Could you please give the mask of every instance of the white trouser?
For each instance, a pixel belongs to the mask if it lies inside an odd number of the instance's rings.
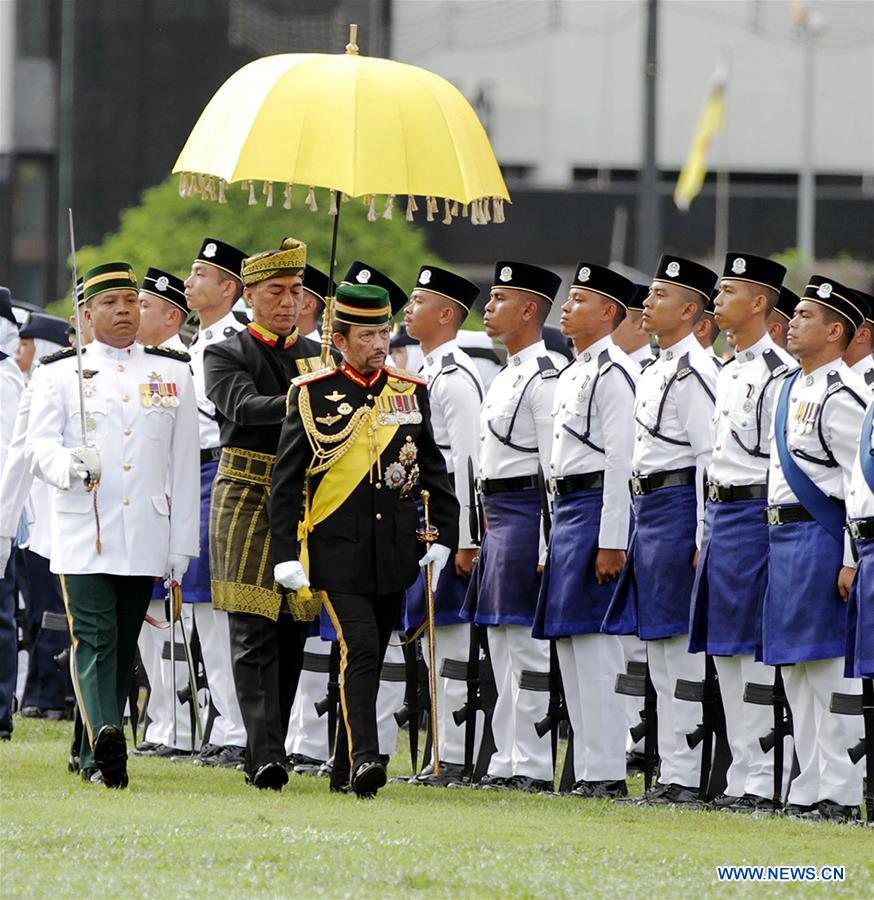
[[[834,714],[829,711],[832,692],[855,694],[861,693],[861,681],[843,677],[844,659],[840,657],[783,666],[782,671],[787,699],[792,712],[796,754],[799,762],[800,773],[790,786],[789,803],[811,805],[821,800],[828,800],[843,805],[859,805],[862,793],[862,761],[853,766],[846,751],[862,737],[863,725],[861,717]]]
[[[441,761],[463,766],[466,728],[464,721],[459,727],[454,721],[453,712],[463,707],[467,701],[467,683],[463,680],[451,679],[440,676],[444,659],[458,660],[466,664],[469,656],[470,624],[441,625],[436,629],[437,709],[439,753]],[[479,710],[476,717],[474,757],[476,761],[484,717]],[[430,657],[429,637],[426,633],[423,649],[427,661]]]
[[[189,675],[183,647],[182,631],[178,622],[175,628],[175,642],[178,650],[175,660],[175,679],[171,674],[171,661],[162,657],[165,644],[169,642],[171,633],[169,628],[156,628],[144,620],[139,639],[140,653],[150,685],[150,692],[147,710],[150,721],[146,737],[149,741],[182,750],[191,750],[190,706],[179,704],[177,692],[189,684]],[[151,600],[147,614],[160,622],[165,621],[166,608],[163,600]],[[182,604],[182,615],[187,635],[191,634],[193,622],[191,604]],[[174,741],[170,692],[176,711],[176,733]],[[199,743],[195,734],[194,748],[198,749]]]
[[[328,672],[313,672],[305,669],[301,671],[297,690],[289,719],[289,726],[285,743],[286,754],[297,754],[323,761],[328,758],[328,715],[319,717],[314,705],[326,696],[328,688]],[[317,636],[307,638],[304,649],[305,653],[323,656],[328,659],[332,645]]]
[[[626,663],[630,661],[647,663],[646,644],[637,635],[619,635]],[[644,697],[623,696],[616,694],[616,701],[624,707],[627,720],[627,728],[630,729],[640,724],[644,703]],[[644,754],[644,740],[642,736],[636,743],[628,733],[626,739],[626,751]]]
[[[549,736],[539,739],[534,726],[547,712],[549,696],[547,692],[519,689],[519,679],[522,671],[527,670],[546,674],[549,670],[549,642],[532,638],[529,626],[500,625],[488,628],[489,651],[497,689],[497,699],[492,720],[492,727],[496,750],[487,769],[490,775],[507,778],[516,775],[549,781],[553,779],[553,769]]]
[[[725,717],[727,738],[731,752],[732,761],[727,774],[726,795],[738,797],[748,794],[769,799],[773,796],[773,776],[774,754],[762,752],[759,740],[773,729],[774,722],[773,707],[744,702],[743,695],[747,683],[774,685],[774,668],[755,660],[752,654],[727,657],[714,656]],[[784,761],[783,786],[787,786],[792,760],[792,737],[784,737]]]
[[[614,691],[617,675],[624,670],[624,656],[621,642],[617,636],[604,634],[586,634],[558,640],[556,644],[567,708],[574,735],[574,781],[616,781],[625,779],[626,765],[625,755],[626,721],[617,708],[617,696]]]
[[[693,750],[688,747],[687,736],[702,722],[702,704],[675,699],[676,680],[704,681],[705,672],[705,655],[688,653],[688,635],[680,635],[667,639],[646,641],[650,676],[657,695],[658,745],[661,762],[659,782],[663,784],[676,784],[697,789],[700,779],[701,743]]]
[[[394,715],[403,705],[406,689],[405,681],[391,682],[380,680],[376,704],[379,754],[391,756],[396,752],[399,727]],[[384,662],[404,664],[403,635],[398,632],[392,632],[386,651]],[[419,723],[410,723],[410,727],[417,727]]]
[[[194,620],[197,628],[206,676],[212,702],[218,714],[213,723],[209,741],[212,745],[223,746],[246,747],[246,732],[237,698],[231,665],[228,615],[226,611],[215,609],[210,603],[194,603],[187,606],[193,610]]]

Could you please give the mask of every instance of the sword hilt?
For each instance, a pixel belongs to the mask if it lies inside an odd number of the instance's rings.
[[[426,488],[421,493],[424,510],[424,526],[421,530],[417,531],[417,536],[420,542],[430,545],[438,540],[439,536],[439,530],[430,523],[430,511],[429,507],[430,493]]]

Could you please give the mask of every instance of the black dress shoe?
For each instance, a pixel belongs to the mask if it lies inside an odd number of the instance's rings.
[[[570,793],[575,796],[587,799],[614,799],[628,796],[627,783],[623,780],[603,780],[599,781],[577,781]]]
[[[229,745],[225,747],[219,748],[217,752],[195,763],[206,767],[235,768],[244,764],[245,758],[245,747]]]
[[[663,793],[656,794],[654,792],[644,800],[647,805],[674,805],[697,806],[701,805],[699,798],[697,789],[690,787],[671,783]]]
[[[119,770],[125,766],[127,755],[126,741],[122,729],[116,725],[109,724],[101,727],[94,741],[93,750],[95,767],[103,771],[110,770]]]
[[[126,770],[109,775],[99,769],[93,768],[81,770],[80,774],[84,782],[112,789],[124,789],[128,787],[129,779]]]
[[[861,820],[860,806],[842,805],[829,800],[823,800],[818,802],[813,810],[801,814],[797,817],[803,820],[825,821],[848,824],[858,824]]]
[[[194,756],[192,760],[193,765],[200,766],[208,764],[206,761],[218,754],[223,748],[219,745],[205,743],[201,748]]]
[[[782,813],[787,817],[795,819],[801,819],[807,814],[813,812],[817,812],[817,816],[813,817],[818,819],[817,804],[805,804],[787,803],[783,808]]]
[[[138,756],[152,755],[159,745],[155,742],[141,741],[134,749],[130,751],[131,755]]]
[[[554,785],[552,781],[532,778],[527,776],[516,775],[507,780],[507,787],[512,790],[516,790],[533,793],[552,793],[554,790]]]
[[[510,783],[512,776],[506,777],[493,775],[486,773],[481,779],[479,783],[475,785],[478,789],[485,790],[508,790],[512,789]]]
[[[755,817],[763,817],[769,815],[773,815],[780,811],[781,807],[774,803],[772,799],[750,794],[746,794],[741,797],[736,799],[733,804],[721,806],[721,810],[727,812],[752,815]]]
[[[351,778],[351,788],[360,797],[373,797],[381,787],[385,786],[387,779],[385,768],[381,761],[367,761],[358,766]]]
[[[287,767],[289,771],[293,771],[297,765],[319,768],[325,760],[313,758],[303,754],[294,753],[288,755],[286,761]]]
[[[21,708],[18,712],[20,716],[28,718],[40,719],[45,718],[45,712],[40,708],[33,705],[29,705]]]
[[[320,766],[317,773],[318,777],[326,777],[330,778],[332,776],[334,761],[333,755]]]
[[[0,730],[0,741],[7,741],[11,740],[12,736],[12,732],[7,730]]]
[[[444,763],[440,763],[440,775],[435,775],[433,766],[430,766],[408,781],[411,784],[429,786],[437,786],[444,787],[454,783],[462,783],[464,780],[464,768],[463,764]]]
[[[288,781],[288,775],[284,767],[281,763],[271,762],[260,767],[251,779],[250,783],[260,789],[269,789],[280,791]]]
[[[714,811],[733,811],[732,808],[743,798],[738,796],[721,793],[708,803],[708,807]]]

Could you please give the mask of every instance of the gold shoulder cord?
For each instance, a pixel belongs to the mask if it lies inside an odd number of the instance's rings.
[[[350,450],[363,427],[371,421],[373,410],[370,406],[359,407],[344,428],[335,434],[324,434],[318,430],[312,414],[308,386],[302,385],[299,390],[299,409],[306,434],[313,452],[313,460],[306,474],[311,476],[327,470]]]

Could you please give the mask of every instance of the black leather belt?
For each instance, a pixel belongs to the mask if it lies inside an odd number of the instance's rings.
[[[760,484],[727,486],[709,483],[707,487],[707,501],[723,503],[743,500],[762,499],[767,498],[767,484]]]
[[[682,469],[664,471],[647,475],[633,475],[629,483],[632,495],[645,495],[664,488],[694,484],[696,469],[691,467]]]
[[[850,535],[855,540],[859,540],[864,541],[874,539],[874,518],[863,518],[850,520],[845,527]]]
[[[220,458],[221,454],[221,447],[214,447],[216,448],[202,449],[200,451],[200,463],[203,464]]]
[[[484,495],[507,492],[516,492],[538,488],[538,482],[537,476],[533,475],[508,478],[480,479],[477,484],[479,492]]]
[[[802,506],[798,505],[791,505],[789,506],[768,506],[764,511],[764,518],[767,525],[772,526],[805,521],[813,521],[814,517]]]
[[[604,471],[550,478],[548,482],[550,492],[556,495],[563,495],[578,491],[604,487]]]

